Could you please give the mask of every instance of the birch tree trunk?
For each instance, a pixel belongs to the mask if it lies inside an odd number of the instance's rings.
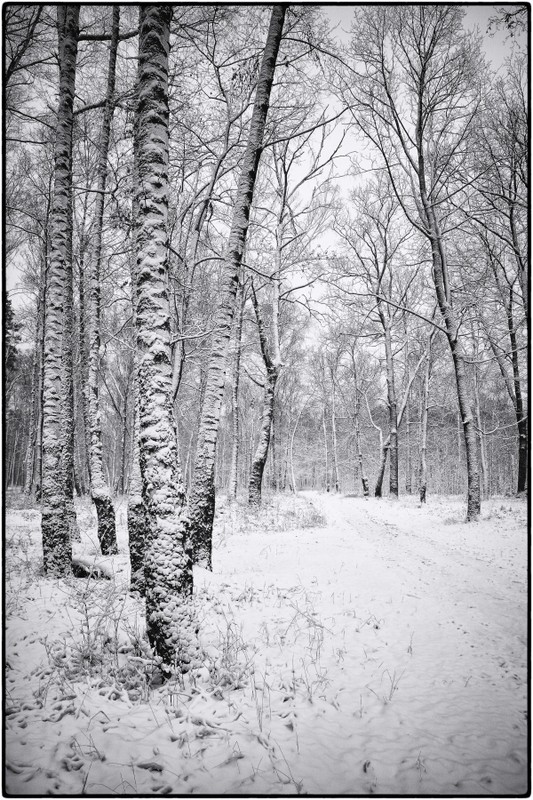
[[[272,348],[269,347],[265,330],[254,288],[252,283],[252,300],[257,322],[262,356],[266,370],[266,379],[264,391],[259,439],[251,467],[249,486],[249,504],[259,505],[261,501],[262,480],[272,434],[275,392],[276,386],[282,365],[279,338],[279,278],[274,278],[273,283],[272,322],[271,326],[272,336]]]
[[[289,451],[290,472],[291,478],[291,486],[290,488],[292,493],[296,493],[296,482],[294,468],[294,462],[293,451],[294,439],[297,427],[302,414],[305,409],[305,404],[298,413],[295,423],[290,436]]]
[[[40,418],[42,406],[41,398],[42,376],[42,367],[43,363],[42,354],[44,331],[45,292],[47,252],[44,246],[43,261],[41,266],[40,283],[37,306],[37,318],[36,337],[32,368],[32,385],[31,412],[28,445],[26,455],[26,469],[24,489],[25,494],[35,496],[38,477],[36,473],[38,461],[37,454],[40,443]]]
[[[150,523],[144,504],[142,494],[142,479],[140,463],[140,434],[138,400],[136,388],[136,373],[133,385],[133,420],[131,442],[131,457],[130,480],[128,495],[127,520],[130,563],[130,591],[138,591],[143,595],[145,590],[144,568],[145,558],[145,540],[147,527]]]
[[[526,491],[529,468],[528,423],[522,395],[521,380],[518,359],[518,345],[514,321],[513,302],[513,292],[512,287],[509,291],[509,302],[507,308],[507,318],[511,349],[515,413],[517,421],[518,435],[518,471],[517,494],[521,495]]]
[[[410,403],[408,399],[406,410],[406,466],[405,487],[407,494],[412,494],[412,468],[411,445],[411,424]],[[407,383],[409,382],[410,376],[409,349],[409,337],[407,324],[405,324],[406,356],[406,362],[405,366]]]
[[[431,373],[431,349],[432,337],[430,336],[427,347],[426,356],[426,362],[423,385],[421,402],[420,437],[420,453],[419,476],[419,495],[421,503],[425,503],[427,494],[427,441],[428,419],[429,388]]]
[[[212,528],[214,512],[214,468],[217,438],[224,388],[228,345],[230,337],[240,267],[247,233],[255,183],[261,152],[278,51],[281,40],[286,7],[280,4],[273,6],[269,29],[261,63],[248,140],[241,169],[225,261],[225,274],[221,291],[221,298],[215,320],[215,331],[212,340],[206,388],[198,439],[197,452],[189,505],[190,517],[190,533],[195,561],[204,563],[210,570],[212,557]]]
[[[79,6],[74,4],[57,6],[59,65],[59,100],[54,151],[54,187],[51,217],[50,252],[46,298],[44,329],[43,401],[42,484],[42,521],[41,525],[45,574],[51,577],[71,574],[71,542],[67,509],[64,462],[63,458],[68,434],[64,425],[64,391],[63,366],[65,330],[65,309],[69,299],[68,282],[72,267],[68,262],[72,254],[71,240],[72,234],[72,137],[78,33]]]
[[[62,403],[63,407],[63,433],[62,466],[65,489],[65,499],[66,511],[71,541],[80,541],[81,537],[77,521],[74,503],[74,450],[75,446],[74,397],[74,323],[73,248],[73,202],[71,189],[69,197],[69,216],[70,224],[66,241],[67,247],[67,257],[65,261],[65,273],[63,311],[63,377]],[[71,142],[71,175],[72,173],[72,140]]]
[[[454,366],[458,400],[466,452],[467,474],[467,521],[475,521],[479,516],[481,508],[480,485],[476,435],[473,418],[473,400],[468,384],[463,351],[459,336],[459,325],[453,304],[449,283],[449,274],[444,243],[434,205],[428,193],[426,178],[425,150],[423,136],[425,113],[423,107],[426,75],[425,69],[421,73],[417,96],[418,101],[416,135],[417,163],[417,174],[423,220],[425,224],[425,233],[431,246],[432,272],[438,305],[443,319]]]
[[[332,398],[331,414],[332,442],[333,481],[334,492],[339,493],[338,455],[337,440],[336,407],[335,379],[333,367],[331,370],[332,390],[331,400]]]
[[[241,281],[238,291],[237,305],[239,309],[235,334],[235,351],[234,372],[232,390],[232,448],[229,495],[231,499],[236,500],[237,496],[238,480],[238,470],[240,438],[239,401],[240,365],[242,346],[242,333],[245,302],[244,286]]]
[[[327,433],[326,416],[326,406],[324,405],[322,416],[322,423],[324,439],[324,444],[325,476],[324,475],[326,493],[330,491],[329,470],[329,464],[328,441]]]
[[[389,448],[388,448],[390,463],[389,472],[389,486],[390,496],[394,498],[398,498],[399,491],[398,460],[398,428],[397,407],[395,383],[394,365],[390,327],[386,315],[379,303],[379,311],[384,330],[384,335],[386,362],[386,373],[387,393],[389,416]],[[386,454],[385,450],[382,455],[382,480],[385,466]]]
[[[195,620],[191,600],[193,585],[192,563],[186,539],[185,493],[177,462],[177,451],[171,403],[172,379],[172,362],[168,284],[168,70],[169,36],[172,6],[142,5],[139,11],[139,60],[134,140],[135,152],[135,320],[137,333],[140,447],[140,460],[143,498],[148,518],[146,529],[144,567],[147,635],[166,672],[189,670],[196,663],[198,651]]]
[[[354,416],[355,441],[356,453],[360,474],[364,498],[369,496],[369,482],[364,468],[363,455],[361,448],[360,433],[360,392],[358,380],[358,374],[354,350],[352,347],[350,354],[352,363],[352,372],[353,376],[355,393]]]
[[[360,413],[360,406],[358,401],[356,399],[355,410],[355,435],[356,455],[358,462],[363,492],[363,497],[369,497],[369,482],[364,469],[363,454],[361,449],[360,432],[360,421],[359,417]]]
[[[375,497],[381,498],[383,493],[383,483],[388,454],[390,446],[390,435],[385,439],[385,444],[380,447],[381,455],[380,466],[374,492]]]
[[[91,496],[96,508],[98,537],[102,554],[106,555],[118,553],[115,524],[115,512],[103,471],[99,389],[99,371],[101,340],[100,331],[101,304],[100,291],[100,280],[102,256],[102,239],[105,191],[107,180],[107,167],[111,127],[114,109],[115,75],[119,34],[120,8],[117,4],[113,9],[113,17],[110,47],[106,96],[104,106],[102,130],[99,146],[97,170],[97,179],[93,233],[93,250],[89,263],[88,290],[86,298],[89,342],[87,396],[88,436],[91,491]]]

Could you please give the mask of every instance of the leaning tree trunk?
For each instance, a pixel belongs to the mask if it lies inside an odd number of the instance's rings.
[[[279,339],[279,279],[273,281],[272,339],[271,348],[268,342],[253,283],[251,295],[257,322],[261,351],[266,371],[263,400],[261,423],[259,437],[251,468],[249,484],[249,503],[253,505],[259,505],[261,500],[263,472],[265,467],[272,435],[272,429],[274,413],[275,391],[282,364]]]
[[[381,454],[380,466],[374,492],[375,498],[381,498],[383,493],[383,484],[386,466],[390,445],[390,436],[388,436],[385,441],[384,445],[380,446]]]
[[[259,440],[254,455],[250,475],[248,491],[249,495],[248,500],[251,505],[260,505],[261,501],[262,485],[263,474],[267,458],[271,436],[274,402],[274,396],[277,377],[274,371],[270,371],[266,380],[263,398],[263,404]]]
[[[89,262],[88,291],[86,296],[89,346],[88,351],[87,412],[91,496],[96,508],[98,537],[102,554],[106,555],[118,553],[116,536],[115,513],[108,486],[104,477],[102,451],[102,436],[100,414],[99,381],[99,371],[101,340],[100,331],[101,305],[101,291],[102,235],[109,146],[114,104],[116,63],[119,35],[120,8],[117,4],[113,9],[113,18],[109,57],[107,86],[97,168],[97,180],[93,234],[93,250]]]
[[[78,38],[79,5],[57,6],[59,63],[59,100],[54,151],[54,187],[51,217],[50,253],[47,281],[44,334],[42,480],[42,520],[41,524],[45,575],[51,576],[71,574],[71,542],[67,509],[64,464],[65,425],[63,415],[64,382],[63,377],[64,338],[66,334],[64,326],[66,306],[69,300],[68,281],[71,270],[67,262],[71,256],[72,216],[72,147],[73,109]]]
[[[284,5],[278,4],[273,6],[270,24],[259,74],[248,140],[242,163],[225,261],[225,273],[220,293],[221,299],[214,323],[215,331],[212,340],[205,396],[203,404],[197,447],[197,452],[189,505],[190,515],[190,530],[194,559],[211,569],[212,531],[214,511],[214,468],[217,437],[224,389],[227,354],[239,275],[247,232],[255,182],[261,153],[271,91],[286,10]]]
[[[148,516],[146,533],[144,566],[147,632],[151,645],[162,660],[164,672],[186,671],[197,663],[198,648],[192,599],[193,581],[192,562],[186,539],[185,493],[177,461],[177,449],[171,403],[172,379],[172,362],[168,284],[168,81],[169,36],[172,6],[142,5],[139,12],[139,60],[134,143],[135,151],[135,320],[137,333],[140,446],[142,493]]]

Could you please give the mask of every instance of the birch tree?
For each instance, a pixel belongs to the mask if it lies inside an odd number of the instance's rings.
[[[104,102],[103,117],[98,156],[94,221],[92,233],[93,249],[89,263],[88,289],[86,303],[89,346],[87,386],[88,437],[91,496],[96,508],[99,544],[103,555],[117,553],[114,509],[109,490],[104,477],[102,455],[102,435],[100,418],[99,373],[101,346],[101,315],[100,280],[102,260],[102,239],[105,195],[107,180],[109,146],[114,105],[115,75],[120,23],[120,7],[116,5],[113,9],[112,30],[109,55],[106,97]]]
[[[266,372],[259,437],[251,468],[248,491],[250,504],[259,505],[261,501],[262,481],[270,443],[273,422],[274,400],[276,386],[282,364],[279,337],[279,278],[273,281],[273,305],[270,343],[265,328],[253,282],[251,286],[251,296],[257,323],[261,352]]]
[[[177,462],[177,454],[171,403],[172,377],[172,361],[168,288],[168,240],[167,231],[168,209],[168,65],[171,6],[145,5],[139,11],[139,64],[134,142],[135,146],[135,320],[137,329],[140,456],[143,498],[147,513],[144,569],[147,631],[150,642],[166,670],[188,671],[195,662],[197,654],[196,629],[191,602],[193,583],[192,564],[186,538],[185,493]]]
[[[79,23],[79,6],[66,4],[57,7],[59,62],[59,95],[54,154],[54,186],[51,216],[50,250],[44,324],[43,402],[42,483],[41,495],[42,507],[42,533],[45,575],[65,575],[71,572],[71,543],[67,512],[63,458],[66,436],[63,412],[64,392],[63,362],[65,343],[64,312],[71,295],[67,282],[72,273],[72,133]]]
[[[235,300],[253,197],[254,187],[260,159],[278,51],[281,40],[286,7],[280,4],[273,6],[269,29],[261,63],[247,144],[242,163],[224,265],[225,271],[220,302],[215,317],[215,331],[213,335],[200,425],[195,466],[189,503],[190,521],[190,530],[194,559],[211,567],[211,545],[214,510],[214,474],[216,445],[224,388],[227,354],[235,305]]]

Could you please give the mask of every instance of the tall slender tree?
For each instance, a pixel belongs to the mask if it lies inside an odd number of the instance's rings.
[[[101,288],[102,242],[105,196],[107,181],[109,147],[114,106],[116,61],[119,38],[120,18],[120,8],[117,4],[113,9],[112,31],[109,52],[107,87],[103,111],[103,118],[98,155],[94,220],[92,233],[93,249],[89,263],[88,288],[86,298],[88,338],[88,371],[87,390],[88,443],[89,451],[91,496],[96,508],[99,541],[102,553],[106,555],[116,553],[117,547],[115,524],[115,513],[109,490],[104,476],[102,454],[102,435],[100,417],[99,378],[101,335]]]
[[[74,4],[57,6],[59,62],[59,103],[57,115],[54,160],[54,188],[51,215],[50,258],[48,268],[44,328],[42,480],[42,533],[45,575],[65,575],[71,572],[71,541],[67,513],[65,475],[63,467],[65,447],[69,432],[64,426],[64,377],[63,360],[65,348],[71,345],[71,339],[66,342],[65,317],[66,306],[71,300],[72,287],[67,285],[72,275],[72,146],[73,112],[79,27],[79,6]]]
[[[161,658],[165,671],[187,671],[195,662],[197,654],[196,629],[191,601],[193,585],[192,563],[186,540],[185,493],[177,459],[177,451],[171,404],[172,378],[172,362],[168,284],[168,75],[169,38],[172,7],[167,5],[142,5],[139,12],[139,60],[134,141],[135,149],[135,316],[139,365],[138,377],[140,454],[143,498],[147,513],[144,569],[147,631],[151,645]]]
[[[211,569],[212,551],[212,530],[215,500],[214,477],[216,445],[224,389],[227,355],[239,276],[247,234],[256,178],[263,144],[263,140],[278,52],[282,36],[286,7],[277,3],[272,9],[270,24],[259,73],[248,139],[241,167],[231,227],[224,264],[225,270],[220,302],[215,318],[215,332],[212,339],[206,385],[199,431],[195,466],[189,504],[190,516],[190,530],[194,559]]]

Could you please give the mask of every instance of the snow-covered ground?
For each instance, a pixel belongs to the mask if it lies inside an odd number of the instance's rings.
[[[525,793],[528,787],[527,720],[527,538],[525,501],[497,497],[484,504],[481,522],[465,525],[463,498],[433,498],[421,509],[413,496],[394,501],[309,493],[271,498],[257,515],[242,507],[223,506],[217,515],[213,574],[198,568],[194,580],[207,668],[182,684],[162,685],[143,638],[142,601],[127,593],[128,574],[124,503],[118,505],[121,555],[108,559],[115,580],[45,580],[40,573],[41,551],[38,511],[7,511],[6,542],[7,675],[6,790],[15,794],[314,794],[496,795]],[[78,506],[83,533],[75,552],[98,560],[93,517],[87,503]]]

